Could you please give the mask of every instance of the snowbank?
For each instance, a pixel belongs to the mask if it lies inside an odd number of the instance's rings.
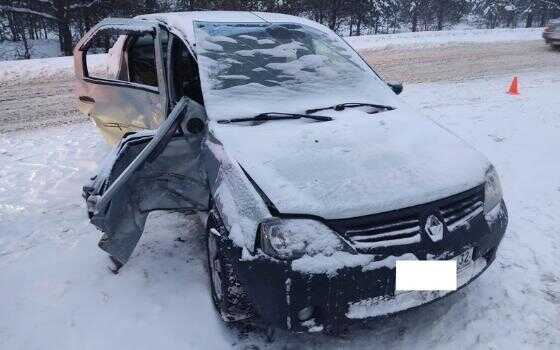
[[[484,29],[464,30],[438,31],[415,32],[383,35],[371,35],[348,37],[344,39],[357,50],[381,50],[404,46],[412,48],[432,47],[449,44],[470,43],[486,43],[516,41],[524,41],[537,40],[541,39],[541,34],[544,28],[519,28],[511,29]]]
[[[32,58],[44,58],[60,56],[59,40],[51,39],[46,40],[42,39],[43,40],[27,40]],[[0,41],[0,61],[10,60],[14,60],[18,59],[18,54],[20,57],[25,53],[23,42],[15,42],[4,40],[6,41]]]
[[[22,60],[2,61],[0,63],[0,81],[21,80],[30,80],[40,78],[47,79],[50,77],[59,76],[66,76],[70,77],[73,72],[73,57],[55,57],[53,58]]]
[[[46,80],[54,77],[71,79],[74,75],[73,56],[66,57],[56,57],[39,59],[0,61],[0,82],[24,80],[28,80],[41,79]],[[103,69],[106,63],[106,59],[105,55],[92,55],[88,57],[95,70]]]

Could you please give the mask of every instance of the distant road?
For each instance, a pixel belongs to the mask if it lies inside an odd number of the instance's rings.
[[[361,53],[376,70],[386,79],[408,83],[450,81],[481,77],[516,73],[529,70],[560,70],[560,52],[551,49],[540,40],[501,43],[490,43],[450,44],[444,46],[425,48],[413,48],[401,47],[376,51],[362,51]],[[73,93],[73,80],[63,73],[60,77],[43,81],[39,80],[11,82],[0,82],[0,133],[25,129],[65,124],[86,120],[77,110],[76,98]]]
[[[541,40],[516,42],[456,44],[427,48],[398,48],[380,51],[362,51],[361,53],[374,68],[386,79],[412,83],[462,80],[466,79],[517,73],[530,70],[538,70],[543,71],[560,68],[560,50],[553,50]]]

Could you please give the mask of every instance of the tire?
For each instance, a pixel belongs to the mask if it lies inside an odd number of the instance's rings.
[[[208,274],[209,272],[210,290],[213,304],[221,318],[226,322],[235,322],[247,319],[253,317],[253,312],[245,292],[238,280],[235,270],[234,260],[236,255],[232,252],[233,248],[227,244],[229,240],[225,237],[226,231],[222,226],[216,211],[212,208],[207,223],[206,231]]]
[[[222,266],[222,262],[218,254],[217,241],[210,229],[207,229],[207,259],[209,276],[210,286],[211,295],[213,303],[217,311],[221,314],[223,296],[223,292],[222,285],[223,285],[222,278],[223,272]]]

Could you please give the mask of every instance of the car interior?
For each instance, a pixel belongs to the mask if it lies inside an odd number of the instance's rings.
[[[194,58],[181,39],[172,34],[171,61],[171,75],[173,80],[171,85],[173,90],[171,95],[174,102],[178,101],[184,96],[188,97],[197,102],[203,105],[203,100],[197,63]]]
[[[147,33],[141,36],[131,36],[128,48],[128,69],[130,82],[157,87],[158,86],[156,62],[155,61],[155,52],[154,39],[151,33]]]
[[[101,71],[90,63],[89,76],[96,78],[120,80],[158,88],[157,67],[155,57],[155,39],[153,33],[145,33],[141,35],[132,35],[128,37],[122,49],[126,52],[121,61],[118,71],[113,74]],[[185,96],[203,105],[203,100],[197,63],[193,56],[181,39],[162,30],[162,47],[164,63],[167,67],[168,62],[167,55],[171,54],[170,66],[170,90],[171,101],[175,103]],[[99,32],[95,45],[88,49],[88,55],[108,52],[115,43],[117,38],[112,32]],[[171,42],[171,48],[167,47]]]

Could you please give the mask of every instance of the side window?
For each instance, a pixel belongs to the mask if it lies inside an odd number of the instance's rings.
[[[90,78],[136,83],[157,88],[158,84],[157,68],[155,50],[155,34],[146,32],[142,33],[128,33],[125,35],[120,31],[109,29],[102,29],[96,33],[94,38],[87,44],[85,59],[86,76]],[[162,37],[163,55],[166,56],[167,36],[167,32],[162,31]]]
[[[181,97],[186,96],[203,105],[203,102],[198,66],[194,58],[181,39],[173,35],[172,59],[173,85],[176,101],[180,100]]]
[[[157,68],[155,58],[155,43],[154,36],[149,33],[144,34],[144,35],[131,38],[130,45],[128,51],[128,65],[130,81],[135,83],[157,87],[158,83],[157,76]]]
[[[118,79],[122,64],[122,53],[123,47],[126,37],[108,30],[103,30],[98,32],[88,45],[85,57],[86,76],[92,78],[114,80],[121,80]]]

